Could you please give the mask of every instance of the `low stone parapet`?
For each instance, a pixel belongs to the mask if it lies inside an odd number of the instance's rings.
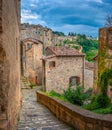
[[[50,97],[39,91],[37,91],[37,101],[44,105],[59,119],[63,121],[77,130],[112,130],[112,117],[111,113],[110,115],[103,115],[97,114],[81,108],[72,104]]]

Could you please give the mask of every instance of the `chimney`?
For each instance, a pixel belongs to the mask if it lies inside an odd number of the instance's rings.
[[[71,47],[69,45],[65,44],[66,49],[69,49]]]
[[[78,51],[78,52],[82,54],[82,46],[79,46]]]

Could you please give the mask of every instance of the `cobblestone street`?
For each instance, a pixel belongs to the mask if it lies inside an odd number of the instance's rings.
[[[36,89],[23,89],[22,92],[22,108],[20,114],[20,119],[18,123],[17,130],[72,130],[71,128],[64,123],[60,121],[53,115],[52,114],[47,108],[40,104],[36,102],[36,92],[35,94]]]

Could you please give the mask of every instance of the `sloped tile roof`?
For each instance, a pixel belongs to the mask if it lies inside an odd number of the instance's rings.
[[[94,70],[94,62],[91,62],[85,61],[85,68],[89,69]]]
[[[54,46],[56,47],[50,46],[51,47],[47,47],[46,51],[47,49],[50,50],[54,55],[59,56],[85,56],[85,55],[77,50],[70,47],[62,46]]]

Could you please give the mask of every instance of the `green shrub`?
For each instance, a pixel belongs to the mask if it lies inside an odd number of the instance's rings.
[[[83,105],[86,100],[88,96],[89,95],[84,94],[83,92],[83,88],[80,86],[76,86],[76,89],[73,89],[70,85],[69,88],[66,90],[64,90],[64,96],[69,102],[73,104],[80,105],[80,106]]]
[[[108,98],[109,97],[101,94],[99,95],[97,95],[91,96],[91,102],[89,104],[81,106],[84,108],[88,110],[98,110],[99,109],[108,107],[108,106],[110,103],[110,99]]]
[[[90,97],[91,103],[95,102],[98,95],[93,95]]]
[[[93,112],[101,114],[112,114],[112,104],[109,104],[111,105],[107,105],[109,106],[105,108],[101,108],[93,110]]]
[[[97,105],[97,102],[95,102],[81,106],[84,108],[91,111],[97,109],[101,108],[100,107],[98,103]]]
[[[100,80],[99,85],[101,89],[101,92],[103,95],[107,95],[108,86],[112,78],[112,69],[105,69],[100,78]]]
[[[45,93],[49,96],[54,97],[64,101],[67,101],[67,99],[62,95],[58,93],[53,90],[52,91]]]
[[[48,95],[51,96],[60,97],[62,95],[58,93],[53,90],[49,92]]]
[[[74,49],[78,50],[79,48],[79,46],[73,46]]]
[[[99,108],[102,108],[107,107],[110,103],[111,101],[107,95],[100,94],[102,95],[98,95],[98,97],[96,99],[97,104],[101,107]]]
[[[109,79],[109,84],[112,88],[112,79],[110,81]]]
[[[30,82],[30,87],[33,88],[37,85],[32,82]]]
[[[88,90],[86,90],[85,94],[89,96],[89,98],[92,94],[93,90],[93,88],[88,88]]]

